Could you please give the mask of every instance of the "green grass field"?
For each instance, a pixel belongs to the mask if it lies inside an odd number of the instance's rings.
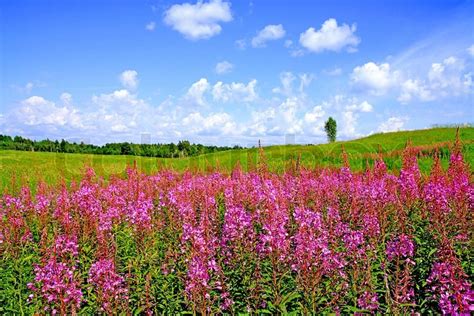
[[[68,183],[72,180],[77,180],[81,178],[85,166],[92,166],[98,175],[108,178],[113,175],[122,175],[127,165],[132,165],[136,163],[139,169],[147,173],[152,173],[163,167],[170,168],[179,171],[189,170],[198,171],[205,171],[217,167],[222,171],[231,171],[238,161],[243,170],[248,170],[255,166],[259,157],[257,148],[233,150],[187,158],[176,158],[170,159],[129,156],[118,156],[13,151],[0,151],[0,191],[14,191],[25,185],[29,185],[34,189],[37,183],[43,180],[50,184],[56,184],[64,181]],[[380,149],[385,155],[385,161],[389,169],[396,170],[401,167],[401,161],[398,151],[403,150],[407,141],[411,140],[413,146],[427,146],[428,150],[432,147],[441,146],[447,149],[447,142],[453,142],[456,134],[456,128],[438,128],[433,129],[377,134],[356,140],[317,145],[296,145],[274,146],[265,147],[264,150],[267,164],[270,170],[281,172],[287,168],[291,160],[295,160],[300,156],[300,164],[305,167],[326,166],[333,166],[337,167],[342,165],[341,151],[342,143],[348,155],[351,168],[358,171],[366,167],[367,161],[372,164],[373,160],[368,154],[376,154]],[[461,128],[459,134],[462,142],[465,159],[469,162],[473,171],[474,159],[474,128]],[[429,172],[432,162],[431,157],[423,157],[419,159],[420,167],[423,172]],[[442,158],[443,167],[448,165],[448,154]],[[395,156],[388,154],[395,152]]]

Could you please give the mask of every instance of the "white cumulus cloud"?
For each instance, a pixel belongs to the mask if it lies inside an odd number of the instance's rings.
[[[72,103],[72,95],[69,93],[65,92],[60,95],[60,99],[63,103],[63,104],[67,105],[71,105]]]
[[[366,101],[362,101],[364,102],[349,104],[350,105],[346,106],[346,110],[352,111],[367,112],[372,112],[373,110],[373,106],[369,103]]]
[[[227,61],[221,61],[223,62],[218,62],[215,67],[215,72],[218,74],[225,74],[230,72],[233,70],[234,66],[233,64]]]
[[[405,104],[412,100],[413,98],[417,98],[421,101],[429,101],[435,99],[428,87],[417,79],[408,79],[401,84],[401,93],[397,99],[400,103]]]
[[[344,47],[350,52],[355,51],[357,46],[360,42],[360,38],[355,35],[356,29],[356,25],[354,24],[350,26],[346,24],[338,25],[336,19],[330,18],[323,23],[321,29],[317,30],[312,27],[308,28],[305,32],[301,33],[299,41],[303,47],[312,52],[318,53],[326,50],[329,51],[341,51]]]
[[[23,124],[32,126],[33,125],[57,125],[62,126],[69,125],[75,127],[82,127],[81,119],[77,109],[69,106],[58,106],[52,101],[50,101],[40,96],[31,96],[21,102],[21,107],[16,111],[16,116]]]
[[[205,78],[201,78],[201,79],[191,85],[191,87],[189,88],[185,97],[186,100],[190,101],[195,104],[202,106],[206,105],[206,100],[204,94],[209,90],[210,86],[209,81]]]
[[[398,131],[403,129],[404,125],[407,120],[407,118],[403,117],[390,117],[390,118],[380,124],[378,128],[378,131],[383,133],[388,132]]]
[[[356,133],[357,123],[358,123],[359,113],[367,113],[373,111],[373,106],[366,101],[358,102],[356,98],[350,98],[348,99],[344,99],[347,104],[343,113],[342,114],[343,126],[341,134],[345,136],[350,137],[360,136],[360,134]]]
[[[226,135],[235,133],[237,130],[237,125],[229,114],[223,112],[219,113],[212,113],[207,116],[203,116],[200,112],[194,112],[183,118],[182,125],[185,126],[188,132],[199,134],[208,135]]]
[[[164,22],[175,30],[183,34],[186,38],[191,40],[208,39],[220,33],[222,29],[220,23],[224,22],[228,22],[232,20],[231,6],[230,2],[227,2],[219,0],[212,0],[208,2],[199,1],[195,4],[187,3],[173,5],[164,13]]]
[[[133,70],[125,70],[125,71],[121,73],[119,78],[121,83],[124,87],[128,89],[135,90],[138,86],[139,81],[138,79],[138,75],[137,71]]]
[[[306,113],[305,114],[304,118],[305,122],[310,123],[314,123],[324,116],[325,115],[325,111],[323,109],[321,105],[317,105],[319,106],[316,106],[310,111]]]
[[[286,33],[281,23],[277,25],[269,25],[265,26],[262,30],[261,29],[253,39],[252,37],[251,43],[253,47],[264,47],[266,44],[266,42],[280,39],[284,37]]]
[[[302,134],[304,130],[304,123],[299,114],[301,110],[305,105],[305,100],[296,96],[294,96],[285,98],[279,105],[269,107],[259,111],[253,111],[251,115],[251,119],[247,126],[250,136],[263,136],[267,135],[274,136],[281,136],[289,134]]]
[[[373,62],[369,62],[363,65],[355,67],[351,75],[351,79],[353,84],[359,88],[366,90],[370,93],[376,95],[382,95],[386,93],[389,89],[398,83],[400,75],[398,71],[392,71],[389,63],[377,64]]]
[[[304,94],[305,89],[308,87],[314,78],[312,74],[305,73],[299,74],[297,78],[292,72],[281,72],[279,78],[280,76],[280,83],[281,85],[272,89],[272,93],[281,94],[285,96],[292,96],[295,94],[294,83],[299,78],[299,85],[297,90],[300,94]]]
[[[467,71],[463,61],[453,56],[451,56],[440,62],[432,63],[428,72],[423,79],[416,78],[406,79],[400,86],[400,94],[397,100],[404,104],[408,103],[413,100],[417,100],[423,102],[431,101],[448,97],[455,97],[471,93],[474,86],[472,73]]]
[[[213,99],[216,101],[226,102],[233,101],[247,102],[251,102],[255,101],[258,97],[257,93],[255,90],[258,81],[254,79],[247,83],[233,82],[229,84],[224,83],[220,81],[216,83],[213,87],[212,91]]]

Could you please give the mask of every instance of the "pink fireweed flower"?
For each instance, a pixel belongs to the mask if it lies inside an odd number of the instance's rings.
[[[403,234],[398,237],[393,239],[387,243],[386,249],[387,259],[391,261],[398,257],[402,259],[413,257],[414,253],[414,248],[415,250],[414,244],[410,237]]]
[[[34,206],[35,211],[39,214],[43,214],[47,213],[51,202],[50,198],[44,195],[37,195],[36,198],[36,202]]]
[[[75,192],[72,197],[72,202],[76,205],[80,215],[89,218],[93,219],[97,218],[102,209],[102,205],[100,200],[98,197],[98,193],[99,189],[97,184],[91,184],[87,182],[83,182],[79,190]]]
[[[327,232],[323,228],[322,217],[320,213],[314,212],[305,208],[295,208],[294,215],[295,220],[298,225],[298,230],[292,239],[295,245],[293,269],[299,271],[304,271],[312,269],[314,265],[322,259],[322,256],[329,260],[330,251],[328,247],[328,239]]]
[[[130,223],[138,230],[143,229],[147,229],[151,228],[151,217],[150,213],[153,208],[153,203],[151,199],[146,197],[144,193],[140,192],[137,200],[132,202],[128,205],[127,212],[127,218]]]
[[[311,211],[304,208],[296,208],[294,214],[295,221],[298,223],[298,230],[293,237],[293,242],[295,246],[294,251],[294,262],[292,266],[293,270],[304,272],[321,269],[324,274],[330,274],[344,267],[345,262],[339,254],[334,252],[330,248],[330,234],[324,225],[321,213]]]
[[[74,257],[78,255],[78,251],[77,236],[60,235],[55,239],[55,243],[53,247],[53,251],[55,255],[59,258],[67,257],[68,255]]]
[[[418,185],[421,178],[421,174],[419,168],[415,151],[412,148],[408,147],[404,150],[403,157],[403,166],[400,172],[399,181],[400,189],[400,193],[402,202],[410,204],[416,199],[419,198],[420,193]]]
[[[374,237],[379,235],[380,233],[380,225],[377,216],[368,214],[364,214],[363,219],[363,224],[364,224],[363,228],[364,232],[367,236]]]
[[[430,212],[435,213],[439,211],[446,214],[451,211],[449,204],[449,188],[443,178],[435,178],[426,184],[423,189],[423,196],[427,206]]]
[[[433,295],[433,299],[437,300],[439,308],[444,315],[470,315],[474,310],[474,292],[472,288],[472,284],[468,281],[467,277],[462,273],[462,268],[458,267],[454,264],[446,262],[438,262],[433,265],[432,271],[427,281],[430,291]]]
[[[377,293],[373,293],[366,291],[358,298],[357,303],[359,307],[360,308],[366,310],[373,311],[377,310],[379,306]]]
[[[349,229],[343,237],[344,243],[347,250],[352,253],[361,250],[360,246],[362,246],[363,245],[365,241],[363,232],[361,231],[351,230]]]
[[[114,303],[120,305],[121,301],[129,299],[127,295],[128,289],[125,287],[124,280],[121,276],[116,273],[115,265],[111,259],[102,259],[92,264],[92,265],[89,271],[89,275],[88,282],[94,286],[96,291],[98,292],[102,310],[109,312],[111,312],[111,308]]]
[[[267,211],[270,213],[274,213],[271,217],[267,222],[263,224],[264,233],[260,235],[260,243],[258,246],[258,250],[263,254],[268,254],[274,252],[274,251],[279,253],[279,258],[284,260],[289,249],[289,240],[287,231],[285,226],[287,225],[288,217],[285,210],[284,212],[278,211]]]
[[[188,275],[187,273],[188,281],[186,284],[186,291],[191,297],[198,293],[202,289],[204,289],[206,293],[209,286],[210,276],[209,271],[209,267],[208,263],[204,261],[200,256],[196,256],[192,258],[190,263],[188,267]]]
[[[224,218],[224,222],[222,235],[221,242],[223,249],[227,256],[231,256],[232,253],[235,247],[242,246],[250,246],[250,250],[252,248],[250,245],[255,236],[253,229],[252,222],[252,217],[244,208],[240,206],[228,208],[225,214]]]
[[[74,275],[75,267],[69,267],[66,263],[58,262],[54,259],[50,259],[44,266],[36,266],[34,270],[36,274],[35,276],[34,283],[29,283],[28,288],[36,293],[40,297],[42,298],[46,308],[55,309],[59,309],[61,305],[66,307],[66,309],[73,307],[79,308],[82,300],[82,292],[79,283],[75,280]],[[62,313],[66,312],[64,309]]]
[[[54,210],[53,215],[56,219],[58,219],[61,224],[66,230],[69,229],[73,222],[72,216],[70,211],[72,207],[72,202],[68,192],[66,188],[62,188],[58,195],[56,199],[56,206]]]
[[[234,303],[234,301],[230,298],[230,294],[227,292],[223,292],[220,296],[222,302],[220,306],[221,309],[224,310],[229,310],[230,308]]]
[[[272,253],[277,254],[280,260],[285,260],[290,249],[290,241],[288,232],[286,228],[289,220],[288,211],[285,205],[281,201],[284,197],[283,189],[280,186],[281,184],[274,183],[270,180],[266,180],[263,184],[265,188],[266,206],[262,211],[263,221],[263,232],[259,237],[259,243],[257,247],[258,252],[263,255],[267,255]]]

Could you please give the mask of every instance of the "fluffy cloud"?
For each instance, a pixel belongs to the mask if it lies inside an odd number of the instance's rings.
[[[361,89],[366,90],[370,93],[376,95],[382,95],[386,93],[389,89],[398,83],[400,75],[398,71],[391,71],[390,65],[387,63],[377,64],[373,62],[370,62],[360,66],[355,67],[351,75],[351,80],[353,84],[357,87]]]
[[[300,99],[296,97],[290,97],[285,100],[280,106],[279,108],[281,116],[281,121],[280,125],[283,127],[279,127],[275,130],[281,129],[284,133],[293,134],[297,134],[302,133],[302,124],[301,120],[297,118],[297,112],[301,106]]]
[[[248,102],[252,102],[256,100],[258,96],[255,90],[257,80],[254,79],[246,84],[233,82],[229,84],[226,84],[220,81],[215,84],[212,89],[212,93],[214,101],[226,102],[233,101]]]
[[[311,110],[304,115],[305,129],[306,132],[312,135],[317,135],[321,136],[325,134],[324,129],[324,122],[323,117],[324,117],[326,113],[321,105],[317,105]]]
[[[350,105],[346,106],[346,110],[350,111],[368,112],[372,112],[373,110],[373,106],[369,103],[366,101],[362,101],[364,102],[349,104]]]
[[[15,134],[33,133],[37,136],[64,138],[65,137],[78,137],[84,140],[95,139],[95,142],[106,140],[110,141],[116,133],[127,133],[128,138],[139,135],[140,128],[160,127],[167,122],[166,117],[160,114],[143,100],[132,94],[128,90],[122,89],[107,94],[93,95],[88,104],[81,112],[72,105],[73,101],[71,94],[65,92],[60,95],[58,102],[48,100],[41,96],[33,96],[22,101],[18,108],[6,114],[9,124],[5,124],[5,129]]]
[[[152,21],[152,22],[147,23],[145,27],[146,30],[149,31],[154,31],[156,27],[156,23]]]
[[[422,83],[418,80],[414,79],[408,79],[401,84],[401,92],[397,100],[403,104],[405,104],[412,100],[413,98],[417,98],[421,101],[429,101],[435,99],[428,87]]]
[[[212,86],[206,78],[202,78],[191,85],[183,99],[185,106],[193,105],[204,106],[209,105],[206,96],[208,95],[212,96],[212,100],[217,103],[236,102],[254,102],[259,98],[256,90],[257,80],[253,79],[246,84],[241,82],[236,82],[226,83],[219,81]]]
[[[72,103],[72,95],[69,93],[65,92],[61,94],[60,99],[64,105],[71,105]]]
[[[69,125],[73,127],[82,127],[80,115],[75,108],[68,106],[58,106],[53,102],[46,99],[40,96],[31,96],[21,102],[21,106],[14,114],[19,121],[26,125],[57,125],[62,126]]]
[[[311,124],[316,122],[320,119],[325,115],[325,111],[323,109],[321,105],[317,105],[319,106],[316,106],[310,111],[306,113],[305,112],[304,121]]]
[[[100,107],[109,106],[120,106],[122,105],[126,107],[133,107],[142,105],[146,102],[144,100],[140,99],[134,94],[125,89],[116,90],[109,94],[102,94],[98,96],[93,95],[92,99],[93,103],[94,103]]]
[[[277,24],[279,25],[269,25],[265,26],[262,30],[261,29],[253,39],[252,37],[251,43],[253,47],[264,47],[268,41],[276,40],[280,39],[284,37],[286,32],[281,24]]]
[[[367,100],[361,101],[355,97],[348,97],[344,95],[335,95],[335,96],[321,103],[322,108],[332,112],[336,112],[336,120],[340,120],[342,122],[338,126],[339,134],[346,138],[351,138],[361,136],[357,131],[358,120],[361,114],[368,113],[373,111],[373,106]]]
[[[431,89],[440,93],[442,97],[449,95],[459,95],[468,92],[472,86],[472,73],[463,74],[465,68],[464,64],[456,58],[451,56],[452,57],[447,58],[441,63],[433,63],[429,72],[428,75],[429,84]]]
[[[348,102],[342,114],[343,126],[341,134],[347,137],[351,137],[360,136],[360,134],[356,133],[356,129],[360,112],[364,113],[373,112],[373,106],[369,103],[367,101],[359,102],[354,98],[350,98],[344,102]]]
[[[86,120],[92,122],[92,125],[99,130],[119,132],[124,132],[137,127],[140,121],[142,122],[150,117],[154,115],[153,111],[145,100],[141,99],[135,94],[130,93],[128,90],[123,89],[107,94],[103,94],[92,97],[92,102],[96,109],[90,113],[85,117]]]
[[[253,136],[263,136],[267,135],[274,136],[281,136],[289,134],[302,134],[304,130],[304,122],[299,114],[306,105],[306,101],[305,99],[295,96],[285,98],[278,106],[272,106],[260,111],[253,111],[252,113],[250,122],[247,127],[250,135]]]
[[[425,79],[409,79],[403,82],[400,87],[400,94],[397,101],[406,104],[413,100],[425,102],[452,96],[456,97],[462,95],[471,93],[473,86],[472,73],[466,71],[464,63],[457,58],[451,56],[438,63],[432,63]]]
[[[438,63],[432,63],[427,73],[419,78],[410,78],[409,71],[403,70],[392,70],[390,64],[386,63],[377,64],[373,62],[369,62],[361,66],[355,67],[351,75],[351,82],[354,87],[370,94],[380,96],[385,94],[390,91],[399,93],[397,100],[402,104],[406,104],[413,100],[424,102],[437,100],[448,97],[455,97],[471,93],[473,86],[472,73],[467,71],[464,63],[461,59],[451,56]]]
[[[183,118],[182,125],[186,127],[188,133],[192,133],[206,135],[214,135],[218,134],[227,135],[235,134],[237,131],[237,125],[229,114],[225,113],[216,113],[205,116],[198,112],[194,112]]]
[[[139,81],[138,79],[138,75],[137,71],[133,70],[125,70],[125,71],[121,73],[119,78],[121,83],[124,87],[128,89],[135,90],[138,86]]]
[[[342,116],[343,126],[341,131],[341,135],[349,137],[353,137],[357,135],[356,132],[355,133],[358,118],[357,114],[351,111],[346,111],[342,113]]]
[[[209,90],[210,86],[209,81],[205,78],[201,78],[201,79],[191,85],[191,86],[188,90],[185,96],[185,99],[191,102],[200,106],[205,106],[206,102],[204,94]]]
[[[234,66],[233,64],[227,61],[221,61],[223,62],[218,62],[215,67],[215,72],[218,74],[225,74],[230,72],[233,70]]]
[[[294,82],[296,78],[293,74],[292,72],[282,72],[280,75],[280,80],[281,86],[272,89],[272,92],[284,95],[289,96],[293,94],[293,82]]]
[[[280,75],[280,82],[281,86],[273,88],[272,91],[274,93],[281,94],[285,96],[292,96],[295,94],[294,89],[294,82],[299,78],[299,83],[298,92],[303,95],[305,88],[311,83],[313,79],[313,75],[305,73],[299,74],[298,78],[291,72],[282,72]]]
[[[183,34],[186,38],[191,40],[208,39],[220,33],[222,29],[221,25],[219,23],[232,21],[232,14],[230,9],[231,3],[219,0],[212,0],[209,2],[205,2],[199,1],[195,4],[186,3],[173,5],[164,13],[164,22],[175,30]]]
[[[382,133],[389,132],[398,131],[402,129],[403,129],[404,125],[407,120],[406,118],[402,117],[390,117],[388,120],[381,123],[378,128],[378,132],[384,132]]]
[[[338,26],[337,21],[333,18],[332,18],[325,21],[319,31],[312,27],[308,28],[305,32],[301,33],[299,41],[303,47],[312,52],[318,53],[326,50],[329,51],[339,51],[345,48],[350,52],[355,51],[357,46],[360,42],[360,39],[355,35],[356,27],[355,23],[351,26],[344,24]]]
[[[314,78],[313,75],[305,73],[299,75],[300,83],[299,87],[299,91],[300,93],[304,93],[305,88],[309,86],[313,79]]]

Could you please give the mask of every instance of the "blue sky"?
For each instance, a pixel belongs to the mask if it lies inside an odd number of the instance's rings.
[[[35,138],[65,139],[99,144],[115,141],[141,142],[143,135],[150,135],[152,142],[176,142],[183,139],[209,144],[254,145],[260,138],[265,144],[282,143],[293,135],[297,143],[325,143],[324,122],[331,115],[337,120],[340,140],[393,130],[426,128],[434,124],[473,122],[474,118],[473,102],[474,84],[474,1],[357,1],[357,6],[351,1],[143,1],[3,0],[0,5],[0,133]]]

